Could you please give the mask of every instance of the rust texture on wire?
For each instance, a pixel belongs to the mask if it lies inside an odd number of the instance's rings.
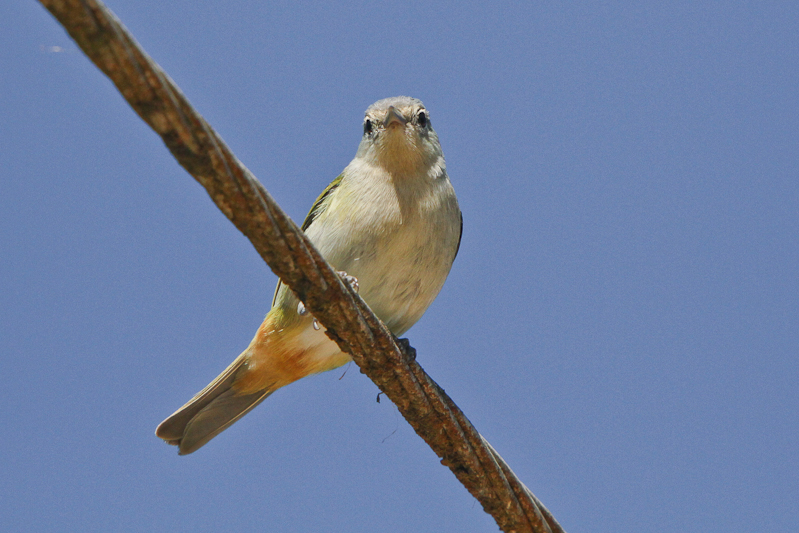
[[[134,110],[162,139],[175,158],[206,190],[215,204],[252,243],[257,251],[274,272],[297,293],[311,313],[327,328],[328,335],[345,351],[351,355],[358,366],[396,405],[404,417],[505,532],[559,533],[563,531],[555,519],[519,479],[455,404],[415,361],[408,350],[399,347],[391,334],[357,294],[339,278],[302,232],[279,207],[260,183],[227,147],[223,141],[191,105],[167,74],[147,55],[113,13],[100,2],[93,0],[40,0],[86,54],[111,80]]]

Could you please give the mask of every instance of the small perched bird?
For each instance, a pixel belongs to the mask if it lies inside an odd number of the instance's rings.
[[[361,142],[354,159],[317,199],[301,227],[326,260],[356,287],[364,300],[395,336],[401,335],[417,322],[441,289],[459,249],[463,218],[445,168],[444,156],[428,112],[421,101],[406,96],[382,99],[366,109]],[[196,451],[278,389],[308,375],[334,369],[352,360],[340,350],[290,289],[279,281],[271,308],[248,347],[217,378],[157,427],[155,435],[178,447],[181,455]]]

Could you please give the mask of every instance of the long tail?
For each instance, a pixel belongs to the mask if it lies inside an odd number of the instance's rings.
[[[156,435],[170,444],[179,446],[179,455],[189,454],[197,450],[256,406],[273,392],[273,388],[242,394],[237,392],[232,386],[236,380],[247,368],[245,356],[241,355],[227,369],[183,406],[160,424],[155,431]]]

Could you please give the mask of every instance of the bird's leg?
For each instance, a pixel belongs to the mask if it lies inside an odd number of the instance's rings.
[[[415,360],[417,354],[415,348],[410,345],[409,339],[405,338],[397,338],[395,335],[395,340],[403,354],[411,360]]]

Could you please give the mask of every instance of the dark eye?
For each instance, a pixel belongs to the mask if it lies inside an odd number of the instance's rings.
[[[417,116],[417,120],[418,124],[422,127],[426,127],[428,124],[429,120],[425,111],[421,111]]]
[[[364,121],[364,134],[369,134],[372,132],[373,126],[372,122],[369,118]]]

